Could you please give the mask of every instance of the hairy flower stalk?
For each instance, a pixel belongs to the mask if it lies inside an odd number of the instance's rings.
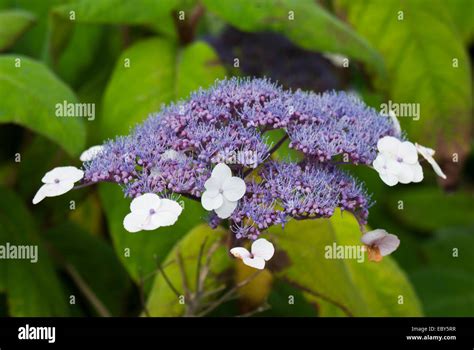
[[[214,227],[224,219],[229,219],[231,229],[237,238],[257,239],[262,232],[272,225],[283,225],[290,220],[326,218],[332,216],[336,208],[354,213],[361,225],[366,223],[371,201],[361,183],[337,167],[341,162],[374,166],[384,182],[391,186],[397,183],[418,182],[423,175],[419,167],[415,148],[401,134],[395,119],[381,114],[346,92],[329,92],[321,94],[299,91],[287,91],[266,79],[232,79],[218,82],[210,88],[193,93],[188,100],[178,102],[162,108],[161,112],[152,115],[127,136],[121,136],[87,152],[82,185],[105,181],[114,182],[122,186],[127,197],[136,199],[150,193],[166,197],[175,194],[201,201],[205,209],[210,211],[209,224]],[[168,207],[144,207],[132,202],[131,210],[136,220],[127,225],[137,230],[158,226],[160,218],[156,214],[158,209],[166,211]],[[287,138],[290,142],[289,147],[301,152],[303,160],[297,163],[291,160],[275,161],[271,155]],[[286,135],[274,145],[269,144],[265,132],[281,128]],[[174,207],[165,214],[169,216],[168,222],[174,222],[182,211]]]

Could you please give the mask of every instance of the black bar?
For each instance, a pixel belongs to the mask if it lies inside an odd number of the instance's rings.
[[[244,336],[309,336],[321,338],[321,343],[329,342],[335,345],[346,344],[358,344],[365,349],[380,349],[396,345],[406,348],[418,348],[422,347],[455,349],[459,348],[474,349],[474,318],[276,318],[255,317],[251,318],[0,318],[0,350],[28,348],[53,348],[64,349],[68,346],[92,346],[100,341],[105,341],[109,344],[136,345],[143,341],[152,342],[157,348],[165,345],[159,341],[164,336],[173,336],[178,339],[189,336],[231,336],[237,338]],[[25,334],[27,324],[30,330],[34,327],[55,327],[55,343],[48,343],[48,339],[19,339],[20,327],[22,327]],[[455,336],[456,339],[427,339],[434,336],[449,337]],[[407,336],[420,336],[426,339],[407,339]],[[222,346],[229,346],[229,343],[222,343]],[[33,331],[33,337],[38,333]]]

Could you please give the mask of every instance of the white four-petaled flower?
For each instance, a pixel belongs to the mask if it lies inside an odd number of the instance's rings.
[[[408,141],[403,142],[396,138],[391,136],[385,136],[378,141],[377,146],[379,153],[373,163],[373,167],[379,174],[383,182],[390,186],[394,186],[399,182],[405,184],[412,182],[420,182],[423,178],[423,171],[418,161],[418,154],[415,145]]]
[[[242,247],[236,247],[231,249],[230,252],[233,256],[242,260],[245,265],[258,269],[264,269],[266,261],[270,260],[274,254],[275,250],[273,244],[265,239],[261,238],[253,242],[251,249],[251,253],[246,249]]]
[[[209,211],[214,210],[220,219],[229,218],[237,206],[238,200],[242,198],[246,191],[246,184],[241,178],[232,176],[231,170],[225,163],[218,163],[212,171],[211,177],[204,183],[205,190],[201,198],[202,207]]]
[[[400,243],[400,241],[397,236],[389,233],[382,229],[377,229],[366,233],[362,236],[361,241],[367,246],[368,252],[368,259],[374,261],[378,261],[382,260],[383,256],[389,255],[397,249]]]
[[[435,153],[436,152],[432,149],[415,143],[416,148],[419,154],[423,156],[428,162],[432,167],[436,174],[442,178],[445,179],[447,178],[443,171],[442,170],[433,157]]]
[[[104,148],[104,146],[102,145],[94,145],[96,146],[92,146],[83,152],[82,153],[80,156],[80,160],[83,162],[90,161],[94,159]]]
[[[74,187],[74,183],[82,179],[84,175],[83,171],[72,166],[67,166],[63,167],[58,167],[53,169],[45,174],[41,180],[44,184],[42,186],[37,192],[32,200],[33,204],[36,204],[43,200],[46,197],[52,197],[61,195],[69,191]]]
[[[134,198],[130,205],[130,212],[124,219],[123,224],[125,229],[130,232],[137,232],[143,230],[154,230],[160,227],[173,225],[177,220],[182,211],[182,207],[175,201],[169,199],[161,198],[157,195],[153,193],[147,193],[135,198]]]

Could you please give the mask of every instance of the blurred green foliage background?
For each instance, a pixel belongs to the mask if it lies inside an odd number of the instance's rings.
[[[39,244],[39,261],[0,260],[0,315],[19,316],[168,316],[187,315],[346,316],[474,316],[474,166],[472,132],[472,67],[474,28],[474,2],[470,0],[105,0],[0,0],[0,244]],[[227,255],[228,234],[225,229],[211,230],[203,222],[204,212],[199,204],[187,202],[185,212],[176,225],[153,232],[127,233],[121,225],[129,204],[118,186],[105,184],[49,199],[34,207],[30,203],[44,173],[55,166],[80,164],[77,156],[87,147],[127,132],[150,113],[158,111],[162,104],[184,98],[193,90],[211,85],[216,79],[232,76],[267,76],[288,88],[321,91],[336,89],[351,90],[377,109],[385,101],[420,103],[422,117],[417,121],[400,119],[411,140],[437,149],[437,157],[449,180],[439,182],[427,167],[423,183],[387,188],[370,168],[349,168],[368,185],[377,203],[371,210],[369,226],[384,228],[402,238],[399,250],[379,263],[324,259],[324,246],[333,244],[359,244],[360,233],[354,218],[337,214],[329,220],[290,222],[284,231],[273,229],[268,233],[277,248],[276,260],[258,277]],[[55,117],[55,105],[64,101],[95,103],[95,119]],[[349,68],[339,67],[326,58],[328,52],[350,58]],[[291,152],[284,150],[278,156]]]

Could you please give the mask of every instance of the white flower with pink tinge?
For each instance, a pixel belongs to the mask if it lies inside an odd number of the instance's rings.
[[[399,238],[395,235],[391,234],[386,231],[382,229],[375,229],[377,230],[370,231],[366,233],[362,236],[361,241],[367,246],[368,256],[369,260],[378,262],[382,260],[383,256],[389,255],[397,249],[400,243]]]
[[[408,141],[403,141],[391,136],[385,136],[378,141],[377,146],[379,153],[373,163],[374,169],[378,172],[380,177],[384,183],[390,186],[393,186],[400,182],[400,183],[407,184],[413,182],[420,182],[423,178],[423,171],[418,161],[418,153],[414,144]]]
[[[242,260],[244,264],[253,268],[260,269],[264,269],[266,261],[270,260],[274,254],[275,250],[273,244],[265,239],[261,238],[253,242],[250,253],[246,248],[240,247],[231,248],[230,253],[235,257]]]
[[[209,211],[214,210],[218,217],[224,219],[229,218],[236,208],[239,200],[243,197],[246,191],[246,185],[243,179],[233,176],[230,168],[225,163],[219,163],[214,168],[209,179],[204,183],[205,190],[201,197],[201,201],[203,208]]]
[[[82,179],[84,175],[83,171],[75,167],[71,166],[66,166],[64,167],[58,167],[53,169],[45,174],[41,181],[44,183],[40,189],[36,193],[32,201],[33,204],[36,204],[43,200],[46,197],[52,197],[61,195],[69,191],[74,187],[74,183]]]
[[[153,193],[147,193],[135,198],[134,198],[130,205],[131,212],[124,218],[123,224],[125,229],[130,232],[137,232],[143,230],[154,230],[160,227],[173,225],[177,220],[183,209],[177,202],[169,199],[161,198],[157,195]]]

